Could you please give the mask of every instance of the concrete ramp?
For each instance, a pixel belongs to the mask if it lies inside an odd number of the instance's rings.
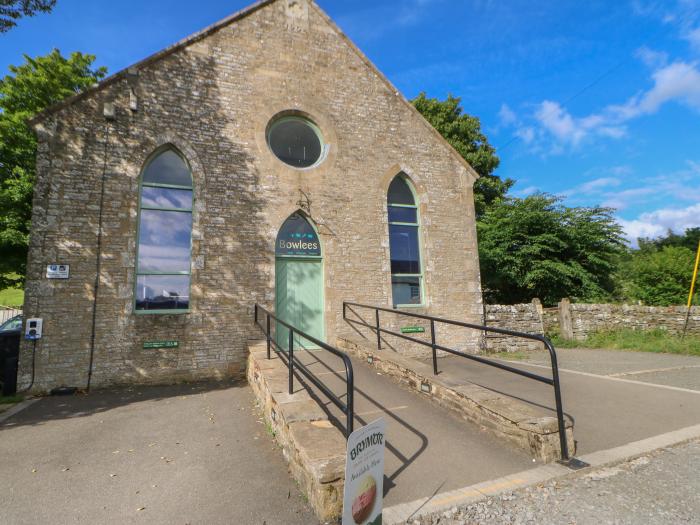
[[[387,423],[387,444],[385,488],[385,506],[394,505],[523,471],[536,463],[530,455],[436,404],[422,394],[412,392],[358,358],[352,358],[355,380],[355,421],[356,429],[383,416]],[[333,513],[316,507],[337,505],[336,496],[342,498],[342,489],[336,484],[344,466],[344,442],[341,431],[344,415],[316,389],[296,378],[294,395],[290,396],[287,391],[286,366],[276,355],[268,361],[263,346],[251,347],[248,378],[265,410],[268,421],[290,464],[292,473],[307,490],[307,495],[319,514],[327,517]],[[322,350],[297,350],[294,355],[339,395],[345,390],[344,369],[341,360]],[[311,494],[309,490],[318,490],[323,493],[319,498]]]

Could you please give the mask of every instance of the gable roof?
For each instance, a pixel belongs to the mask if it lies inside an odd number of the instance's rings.
[[[258,0],[257,2],[185,38],[106,78],[95,85],[82,92],[67,98],[43,110],[29,120],[31,126],[38,124],[46,118],[71,105],[80,100],[87,98],[126,77],[131,73],[168,56],[205,38],[223,28],[247,17],[258,10],[278,1],[279,0]],[[355,53],[368,68],[375,73],[382,82],[412,111],[434,136],[438,140],[446,146],[474,179],[478,179],[479,175],[474,169],[459,153],[423,116],[367,57],[321,8],[316,4],[315,0],[308,0],[310,7],[314,9]]]

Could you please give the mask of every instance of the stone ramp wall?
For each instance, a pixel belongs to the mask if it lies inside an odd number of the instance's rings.
[[[248,381],[263,411],[266,422],[280,446],[294,478],[322,523],[339,519],[342,513],[345,465],[346,441],[343,435],[330,421],[319,405],[297,381],[297,390],[292,396],[288,392],[288,370],[279,358],[267,360],[265,343],[250,346],[247,371]]]

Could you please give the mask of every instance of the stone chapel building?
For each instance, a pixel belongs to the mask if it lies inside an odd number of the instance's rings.
[[[108,78],[96,86],[45,111],[32,121],[38,138],[37,176],[26,289],[25,317],[43,319],[42,339],[22,342],[19,387],[41,392],[59,387],[243,377],[248,343],[263,336],[253,322],[254,303],[260,303],[300,328],[331,344],[353,329],[342,319],[343,300],[434,314],[481,324],[483,314],[472,187],[478,175],[311,0],[264,0]]]

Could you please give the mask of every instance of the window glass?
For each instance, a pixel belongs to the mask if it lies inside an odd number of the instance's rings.
[[[141,225],[139,235],[139,272],[175,272],[190,271],[190,257],[192,218],[192,214],[173,211],[149,210],[141,210]]]
[[[418,276],[396,276],[392,276],[392,291],[394,304],[401,305],[417,305],[422,303],[421,290],[421,278]]]
[[[414,226],[392,225],[390,227],[390,242],[391,264],[391,270],[393,274],[421,274],[418,235],[418,228]]]
[[[417,224],[417,208],[407,208],[401,207],[389,206],[389,222],[393,222],[410,223]]]
[[[188,210],[192,209],[192,190],[187,190],[145,186],[142,190],[142,207],[155,208],[164,208]]]
[[[189,299],[190,275],[142,275],[137,278],[136,301],[136,306],[138,310],[180,310],[189,308]]]
[[[392,279],[392,289],[394,305],[419,305],[423,303],[422,288],[422,273],[420,251],[420,227],[418,213],[418,207],[410,184],[404,175],[399,175],[392,181],[387,194],[391,267]]]
[[[191,187],[192,183],[190,171],[182,157],[172,150],[167,150],[161,153],[148,164],[143,174],[143,183],[148,184],[158,184]]]
[[[191,263],[191,249],[193,220],[192,209],[193,203],[192,178],[187,164],[178,153],[169,149],[158,154],[145,168],[142,179],[138,242],[137,274],[135,307],[137,311],[154,310],[158,311],[185,310],[189,309],[189,298]]]
[[[271,126],[268,136],[269,147],[280,160],[291,166],[298,168],[307,168],[316,164],[321,158],[323,151],[323,146],[319,131],[312,123],[304,119],[296,117],[287,117],[279,120]]]
[[[415,200],[413,194],[406,181],[401,176],[397,176],[392,182],[388,191],[388,203],[392,204],[415,205]]]

